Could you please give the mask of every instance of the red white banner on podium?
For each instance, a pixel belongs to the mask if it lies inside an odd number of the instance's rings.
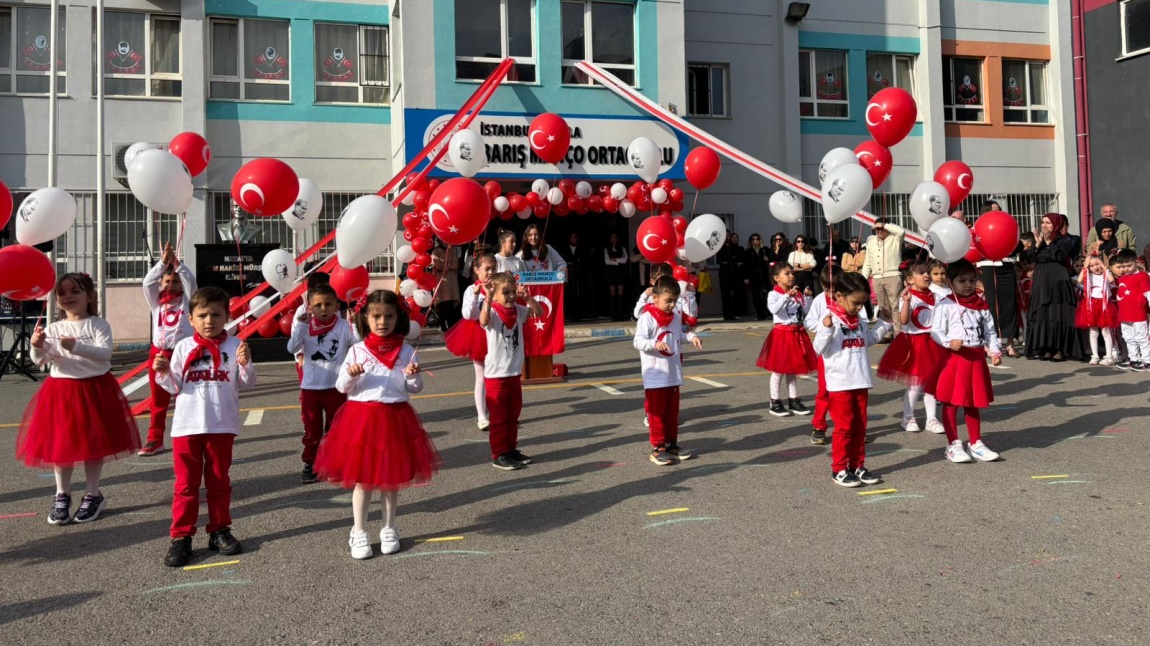
[[[564,307],[564,283],[536,284],[528,284],[526,286],[532,298],[539,303],[543,310],[543,316],[528,318],[524,325],[525,349],[525,356],[548,356],[563,353],[565,348]]]

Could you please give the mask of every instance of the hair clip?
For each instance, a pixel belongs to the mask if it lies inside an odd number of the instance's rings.
[[[367,300],[367,295],[365,294],[359,297],[356,301],[352,309],[353,314],[358,315],[363,308],[366,304]]]

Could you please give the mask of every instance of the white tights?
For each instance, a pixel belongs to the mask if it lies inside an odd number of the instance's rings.
[[[1105,357],[1114,357],[1114,341],[1112,331],[1108,328],[1099,329],[1101,328],[1089,327],[1090,343],[1090,351],[1093,358],[1098,358],[1097,344],[1100,331],[1103,339],[1106,351]]]
[[[481,424],[485,424],[489,423],[489,418],[485,398],[484,363],[479,361],[473,361],[475,373],[475,377],[474,396],[478,422]]]
[[[85,462],[86,494],[99,495],[100,491],[99,483],[101,477],[103,464],[103,460],[90,460]],[[57,494],[70,493],[74,467],[55,467],[54,470],[57,489]]]
[[[913,385],[908,387],[904,400],[903,422],[905,422],[914,418],[914,407],[919,396],[923,395],[923,401],[928,420],[937,419],[937,401],[935,397],[929,394],[924,393],[922,385]]]
[[[779,400],[780,384],[784,377],[786,379],[789,397],[794,400],[798,397],[797,390],[797,383],[795,375],[783,375],[771,372],[770,381],[770,396],[771,400]]]
[[[353,531],[358,532],[365,532],[372,495],[371,491],[364,490],[362,486],[357,484],[353,492]],[[382,495],[384,527],[394,528],[398,498],[398,491],[383,491]]]

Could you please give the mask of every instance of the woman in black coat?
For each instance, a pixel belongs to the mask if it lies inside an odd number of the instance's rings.
[[[760,234],[754,233],[750,236],[746,254],[745,269],[750,282],[752,300],[756,313],[757,320],[761,321],[766,319],[769,313],[766,304],[766,288],[769,275],[769,249],[764,245]]]
[[[1034,264],[1030,306],[1027,316],[1026,353],[1028,359],[1060,361],[1067,359],[1083,360],[1089,355],[1082,331],[1074,325],[1078,297],[1071,268],[1078,251],[1072,238],[1061,234],[1067,223],[1065,215],[1050,212],[1041,220],[1041,238],[1033,249],[1027,252],[1026,261]]]

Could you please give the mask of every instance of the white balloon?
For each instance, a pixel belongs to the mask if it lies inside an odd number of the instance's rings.
[[[666,202],[668,198],[668,195],[666,190],[660,187],[657,187],[651,191],[651,195],[650,196],[653,203],[658,204],[662,204]]]
[[[452,165],[462,176],[470,178],[477,174],[488,162],[483,138],[476,132],[469,129],[463,129],[458,131],[451,137],[448,152]]]
[[[689,223],[684,236],[684,247],[687,260],[693,263],[700,263],[715,255],[723,245],[727,237],[727,230],[724,222],[714,214],[702,214],[697,216]]]
[[[561,189],[556,187],[551,189],[547,192],[546,197],[547,201],[552,205],[558,205],[562,203],[566,200],[566,197]]]
[[[395,255],[398,262],[405,264],[412,262],[418,254],[408,245],[403,245],[396,250]]]
[[[592,195],[593,189],[590,183],[585,181],[581,181],[576,184],[575,191],[577,196],[583,199],[587,199]]]
[[[947,189],[940,183],[933,181],[925,181],[916,186],[910,197],[909,209],[913,218],[920,229],[929,231],[935,222],[946,217],[950,206],[950,198]]]
[[[532,184],[531,191],[536,193],[541,198],[547,198],[551,189],[549,183],[543,179],[536,179]]]
[[[268,252],[263,258],[261,267],[264,278],[276,291],[282,294],[288,294],[292,289],[298,276],[298,267],[293,256],[289,251],[282,249],[275,249]]]
[[[685,281],[677,281],[678,285],[679,285],[681,294],[685,294],[687,293],[688,283]]]
[[[193,195],[192,179],[188,170],[181,160],[165,150],[150,149],[139,152],[128,169],[127,180],[132,193],[141,203],[155,211],[168,214],[180,214],[186,212],[192,201]]]
[[[418,288],[413,294],[413,298],[417,306],[421,307],[428,307],[432,304],[433,298],[432,292]]]
[[[629,165],[637,175],[647,183],[654,183],[658,178],[660,170],[661,152],[656,143],[647,137],[638,137],[631,142],[627,152]]]
[[[516,213],[516,216],[520,219],[527,219],[531,217],[534,213],[534,208],[528,207]]]
[[[676,250],[676,255],[679,260],[684,262],[688,262],[688,260],[686,252],[685,247],[681,247]]]
[[[343,211],[336,227],[336,243],[337,259],[340,265],[346,269],[353,269],[365,264],[383,253],[393,241],[397,226],[397,214],[389,201],[377,195],[371,194],[354,199]]]
[[[626,198],[628,189],[623,183],[614,183],[610,189],[611,196],[617,200],[622,200]]]
[[[832,225],[849,218],[867,204],[873,192],[873,182],[867,170],[856,163],[841,165],[827,175],[822,190],[822,202],[825,219]]]
[[[74,225],[77,213],[77,205],[75,199],[67,192],[58,188],[49,187],[36,190],[23,200],[15,214],[17,242],[30,246],[51,241],[64,234]]]
[[[407,333],[406,339],[410,341],[415,341],[419,339],[421,334],[422,328],[419,323],[414,321],[410,321],[409,324],[410,325],[408,335]]]
[[[508,198],[504,196],[500,195],[493,200],[493,205],[497,212],[504,212],[508,210],[510,206]]]
[[[292,207],[283,213],[282,216],[290,228],[297,232],[305,230],[319,218],[323,209],[323,196],[318,186],[314,181],[304,178],[299,178],[299,193]]]
[[[620,215],[628,219],[633,217],[636,213],[637,209],[634,203],[629,200],[624,200],[619,203],[618,211]]]
[[[970,231],[964,222],[956,218],[944,217],[933,223],[926,237],[928,249],[935,258],[946,263],[955,262],[961,259],[969,252],[972,240]]]
[[[781,190],[772,194],[769,200],[769,209],[772,215],[781,222],[788,223],[797,223],[801,222],[803,215],[803,207],[801,199],[799,196],[790,191]]]
[[[820,184],[825,184],[827,176],[837,168],[843,165],[850,164],[858,165],[858,158],[852,150],[844,147],[839,147],[831,150],[825,155],[820,163],[818,173]]]
[[[413,279],[404,279],[400,284],[400,294],[405,297],[412,296],[418,288],[418,284]]]
[[[253,319],[257,319],[270,309],[271,301],[268,297],[260,295],[252,298],[248,305],[248,316]]]
[[[406,206],[412,206],[414,202],[414,198],[416,191],[411,191],[406,193],[401,201],[402,204]]]
[[[126,169],[131,167],[132,162],[139,153],[146,150],[162,149],[161,145],[147,142],[139,142],[129,146],[124,155],[124,167]]]

